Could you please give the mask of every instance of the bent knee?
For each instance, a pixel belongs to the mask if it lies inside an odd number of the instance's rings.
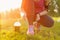
[[[45,25],[45,27],[49,27],[47,28],[53,27],[54,23],[54,21],[51,21],[51,22]]]

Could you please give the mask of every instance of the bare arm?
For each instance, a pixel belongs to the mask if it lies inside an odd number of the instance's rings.
[[[49,12],[46,10],[43,11],[38,14],[41,16],[48,14],[47,13]]]

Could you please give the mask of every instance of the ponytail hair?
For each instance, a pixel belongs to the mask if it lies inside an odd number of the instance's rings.
[[[49,5],[51,2],[51,0],[45,0],[45,8],[48,9]]]

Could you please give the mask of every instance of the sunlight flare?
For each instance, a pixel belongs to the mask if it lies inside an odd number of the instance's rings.
[[[8,10],[12,9],[21,8],[21,6],[22,0],[0,0],[0,12],[10,11]]]

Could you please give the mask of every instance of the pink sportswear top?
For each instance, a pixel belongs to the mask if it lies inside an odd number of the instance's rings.
[[[38,0],[40,1],[35,2],[37,1],[34,1],[35,11],[35,13],[38,13],[43,11],[44,9],[45,11],[45,0]]]

